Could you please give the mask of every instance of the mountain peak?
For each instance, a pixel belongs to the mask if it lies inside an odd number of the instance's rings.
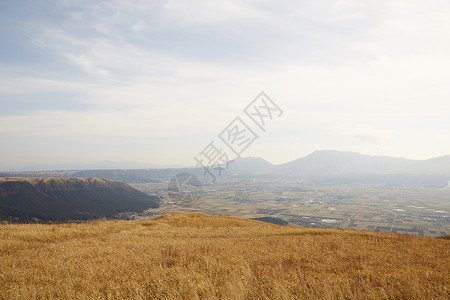
[[[450,176],[450,156],[444,156],[427,160],[415,160],[399,157],[377,156],[367,155],[353,152],[330,150],[317,150],[307,156],[298,159],[275,167],[275,170],[282,174],[289,175],[311,175],[316,177],[331,176],[340,176],[352,174],[391,175],[429,175]],[[443,181],[439,178],[439,182]]]

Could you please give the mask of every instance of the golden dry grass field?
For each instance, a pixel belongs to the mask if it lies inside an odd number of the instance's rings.
[[[149,221],[97,221],[82,223],[50,224],[0,224],[0,299],[266,299],[450,299],[450,240],[332,229],[316,229],[278,226],[255,221],[222,216],[210,216],[197,213],[175,215],[164,215]]]

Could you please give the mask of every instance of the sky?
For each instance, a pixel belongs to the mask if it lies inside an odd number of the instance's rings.
[[[166,165],[196,165],[195,159],[211,142],[224,153],[233,153],[219,136],[237,116],[258,136],[240,155],[262,157],[274,164],[284,163],[320,150],[330,149],[368,154],[424,159],[450,154],[450,2],[445,0],[390,0],[256,1],[250,0],[228,1],[205,0],[161,1],[119,0],[97,1],[12,1],[0,0],[0,171],[40,165],[88,164],[100,161],[127,161]],[[263,132],[243,111],[263,91],[283,111],[267,121]]]

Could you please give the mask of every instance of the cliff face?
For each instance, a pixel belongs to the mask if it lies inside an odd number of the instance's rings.
[[[100,188],[118,188],[133,189],[132,187],[122,182],[118,181],[96,178],[73,178],[43,177],[8,177],[4,178],[0,178],[0,193],[5,196],[16,193],[20,191],[18,187],[24,184],[29,184],[37,191],[45,193],[54,192],[60,192],[80,190],[86,190]]]
[[[138,212],[159,206],[159,198],[145,194],[120,181],[94,178],[56,178],[52,177],[46,178],[34,177],[30,178],[14,177],[0,178],[0,218],[7,219],[11,218],[25,221],[36,219],[48,221],[82,220],[106,217],[112,217],[119,213],[129,211]]]

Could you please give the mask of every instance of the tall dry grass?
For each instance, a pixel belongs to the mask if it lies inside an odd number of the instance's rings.
[[[236,299],[449,299],[450,244],[448,240],[330,229],[309,229],[293,227],[282,227],[249,220],[189,213],[180,215],[165,215],[150,221],[99,221],[76,224],[41,225],[37,224],[0,224],[0,299],[8,299]]]

